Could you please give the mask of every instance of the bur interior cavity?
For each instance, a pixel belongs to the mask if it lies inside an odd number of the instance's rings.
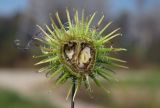
[[[87,73],[91,71],[89,70],[91,70],[94,63],[95,55],[95,51],[92,45],[88,42],[82,41],[77,41],[74,40],[67,42],[64,44],[62,50],[63,48],[63,59],[72,70],[77,73],[78,72]]]

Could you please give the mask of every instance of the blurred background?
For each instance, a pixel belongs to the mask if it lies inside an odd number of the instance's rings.
[[[68,85],[60,86],[57,87],[53,82],[47,80],[44,74],[37,73],[37,67],[34,66],[35,61],[32,57],[32,51],[30,51],[35,49],[32,45],[32,38],[37,32],[36,24],[42,25],[49,24],[49,14],[58,11],[64,24],[66,21],[65,11],[66,7],[70,10],[73,16],[73,9],[77,9],[80,11],[84,8],[88,16],[95,11],[97,11],[97,16],[94,23],[98,20],[103,13],[106,17],[103,26],[111,19],[114,23],[110,29],[112,30],[119,26],[123,35],[121,38],[114,39],[113,46],[118,46],[126,48],[128,51],[116,55],[128,62],[126,65],[130,68],[124,70],[115,69],[116,73],[115,75],[120,81],[117,83],[109,84],[104,81],[104,85],[111,90],[111,94],[107,94],[102,90],[98,88],[93,84],[94,93],[90,95],[82,88],[77,96],[75,108],[160,108],[160,10],[160,0],[0,0],[0,108],[70,108],[70,100],[66,101],[65,98]]]

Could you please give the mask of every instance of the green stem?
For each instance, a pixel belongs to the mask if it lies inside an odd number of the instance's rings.
[[[73,99],[75,92],[75,78],[73,78],[73,83],[72,90],[71,103],[71,108],[74,108],[74,99]]]

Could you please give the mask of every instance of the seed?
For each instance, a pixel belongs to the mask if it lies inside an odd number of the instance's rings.
[[[80,54],[79,61],[79,66],[80,68],[84,68],[84,64],[88,63],[91,57],[91,53],[89,52],[91,52],[89,47],[85,47],[81,52]]]
[[[74,55],[74,51],[72,49],[70,50],[65,50],[65,52],[68,58],[71,59],[72,59],[73,55]]]

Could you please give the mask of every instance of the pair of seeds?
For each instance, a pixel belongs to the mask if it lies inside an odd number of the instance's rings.
[[[80,71],[83,72],[88,72],[90,68],[91,65],[90,65],[92,62],[95,55],[95,51],[93,49],[91,45],[83,40],[84,41],[78,41],[70,40],[70,41],[65,44],[64,43],[63,50],[63,55],[64,53],[63,59],[67,61],[68,65],[74,68],[75,71],[76,69],[78,73]]]

